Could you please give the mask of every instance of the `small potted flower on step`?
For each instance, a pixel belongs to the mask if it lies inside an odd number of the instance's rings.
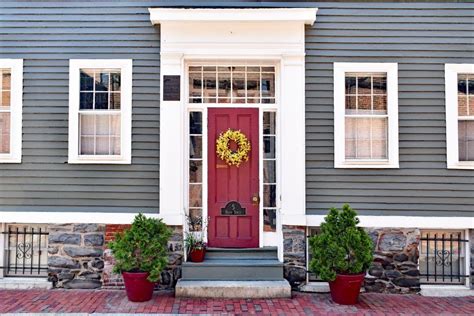
[[[359,294],[366,272],[373,260],[373,244],[369,235],[361,227],[357,227],[359,220],[356,216],[356,212],[346,203],[341,211],[332,207],[321,226],[319,234],[310,238],[309,242],[312,252],[313,257],[310,263],[310,270],[316,274],[322,279],[329,282],[331,296],[334,302],[346,305],[357,304]]]
[[[189,231],[186,232],[186,236],[184,242],[188,257],[192,262],[203,262],[204,260],[206,249],[207,244],[203,241],[203,232],[206,228],[207,221],[203,220],[202,216],[194,215],[186,215],[186,219],[188,226]]]
[[[116,234],[115,240],[108,244],[113,253],[115,260],[114,272],[122,274],[124,280],[126,292],[129,300],[135,302],[149,301],[152,297],[154,288],[159,279],[162,271],[167,265],[168,261],[168,242],[172,234],[171,230],[163,223],[161,219],[147,218],[143,214],[139,214],[135,218],[130,228],[125,230],[121,233]]]

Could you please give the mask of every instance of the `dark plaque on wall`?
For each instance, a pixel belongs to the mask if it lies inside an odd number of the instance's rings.
[[[221,208],[221,215],[246,215],[246,209],[241,207],[240,203],[239,203],[235,201],[230,201],[232,202],[228,202],[224,208]]]
[[[164,75],[163,78],[163,101],[180,101],[180,76],[178,75]]]

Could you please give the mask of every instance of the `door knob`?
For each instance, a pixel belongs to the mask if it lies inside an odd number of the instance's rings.
[[[260,202],[260,198],[258,194],[259,193],[255,193],[252,197],[252,203],[254,206],[258,206]]]

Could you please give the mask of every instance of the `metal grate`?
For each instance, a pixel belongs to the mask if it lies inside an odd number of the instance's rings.
[[[468,241],[463,239],[462,232],[423,232],[420,247],[420,260],[419,264],[421,280],[421,283],[428,284],[463,284],[468,276],[465,271],[465,248]]]
[[[47,275],[47,245],[48,233],[45,228],[37,227],[13,227],[9,226],[7,231],[2,233],[6,236],[6,257],[4,271],[6,276],[30,276],[35,277]]]

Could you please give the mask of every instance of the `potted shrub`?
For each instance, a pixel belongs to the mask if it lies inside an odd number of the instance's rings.
[[[125,230],[121,233],[116,234],[115,240],[109,243],[109,246],[112,251],[115,258],[114,272],[118,273],[122,273],[128,298],[130,301],[139,302],[147,301],[151,299],[155,285],[159,280],[161,271],[166,267],[168,260],[168,242],[172,233],[170,229],[163,223],[161,219],[147,218],[143,214],[139,214],[135,218],[130,228]]]
[[[348,305],[357,303],[360,290],[366,272],[373,260],[373,244],[371,238],[361,227],[357,227],[359,220],[356,216],[356,212],[346,203],[341,210],[332,207],[320,228],[320,233],[309,240],[310,245],[313,257],[310,263],[310,269],[322,279],[329,282],[332,300],[337,303]]]

